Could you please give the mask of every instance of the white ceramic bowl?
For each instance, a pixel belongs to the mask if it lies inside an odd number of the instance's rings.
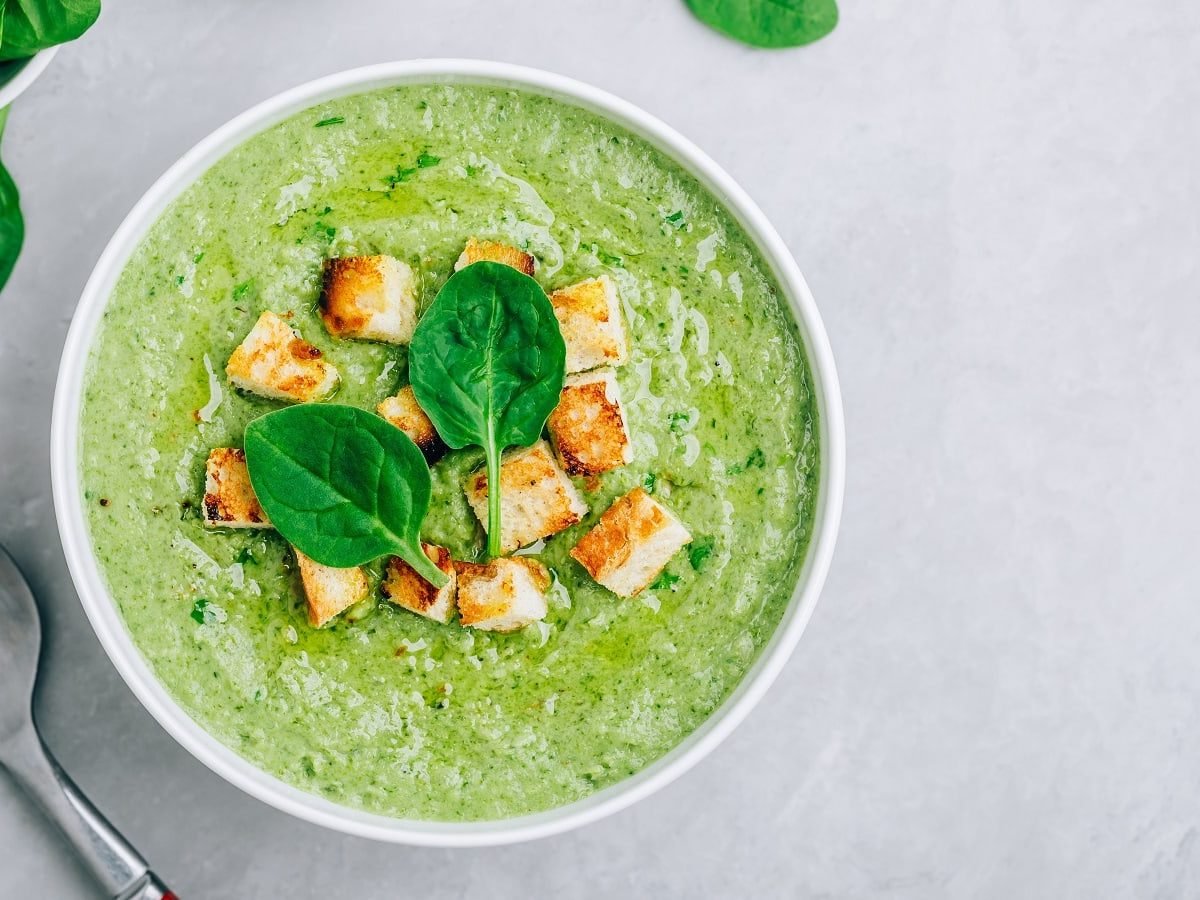
[[[812,614],[831,559],[841,511],[844,479],[844,440],[841,401],[832,354],[814,300],[787,248],[757,206],[707,155],[668,126],[629,103],[580,82],[546,72],[504,64],[469,60],[418,60],[367,67],[325,77],[283,93],[242,114],[200,142],[153,185],[125,219],[103,253],[86,286],[71,325],[60,366],[53,413],[51,453],[55,508],[65,554],[82,604],[106,652],[135,695],[166,730],[205,765],[246,792],[292,815],[344,832],[387,841],[436,846],[468,846],[507,843],[554,834],[600,819],[654,792],[683,773],[717,745],[744,718],[781,670]],[[93,553],[83,511],[79,455],[79,419],[86,358],[106,302],[126,261],[166,206],[221,157],[253,135],[310,106],[338,97],[402,83],[458,81],[509,86],[545,95],[594,111],[644,138],[684,166],[726,205],[761,251],[776,276],[798,325],[812,370],[819,413],[821,475],[811,543],[794,592],[778,628],[747,675],[721,707],[680,745],[643,771],[582,800],[546,812],[498,821],[458,823],[393,819],[336,804],[269,776],[212,737],[182,710],[160,684],[136,648],[105,585]]]
[[[43,72],[52,60],[59,48],[56,46],[40,51],[26,61],[11,79],[0,86],[0,108],[6,107],[19,97]]]

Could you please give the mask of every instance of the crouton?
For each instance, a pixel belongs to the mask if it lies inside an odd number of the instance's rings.
[[[348,608],[366,598],[369,592],[369,584],[365,572],[359,567],[342,569],[325,566],[317,563],[293,547],[308,605],[309,624],[317,629]]]
[[[216,448],[210,451],[206,466],[206,482],[204,500],[204,525],[211,527],[242,528],[268,528],[272,525],[254,493],[249,477],[244,450],[231,448]]]
[[[632,460],[633,450],[616,379],[612,370],[599,370],[594,372],[570,376],[566,379],[559,404],[549,417],[547,425],[557,458],[568,475],[577,476],[595,475],[627,464]]]
[[[374,255],[330,259],[325,262],[323,289],[320,300],[321,314],[328,332],[336,337],[368,340],[407,345],[413,336],[417,320],[417,282],[413,271],[407,264],[387,255]]]
[[[235,387],[272,399],[304,402],[320,398],[332,390],[339,378],[336,369],[322,358],[321,351],[301,338],[281,317],[267,310],[259,318],[250,332],[230,357],[225,371]]]
[[[661,572],[668,562],[680,549],[691,541],[691,536],[674,515],[639,487],[620,498],[601,516],[595,527],[582,538],[570,552],[597,582],[621,597],[637,596]]]
[[[477,261],[490,261],[504,264],[533,277],[535,270],[535,260],[533,256],[511,245],[488,240],[479,240],[473,237],[467,241],[465,248],[455,264],[455,272]]]
[[[629,356],[616,288],[606,275],[553,291],[550,296],[566,345],[566,373],[584,372],[604,365],[623,365]]]
[[[557,533],[578,522],[587,511],[587,507],[574,486],[558,465],[545,441],[539,441],[532,446],[503,454],[501,465],[501,551],[507,553]],[[488,516],[488,482],[486,470],[481,469],[468,478],[465,488],[468,501],[486,530]]]
[[[458,605],[461,624],[479,629],[500,632],[512,632],[544,618],[548,610],[546,594],[551,582],[546,568],[536,560],[520,557],[500,557],[485,565],[455,562],[458,575]]]
[[[422,548],[432,562],[449,576],[449,581],[439,590],[415,571],[408,563],[399,557],[393,557],[389,560],[381,590],[385,598],[399,606],[440,623],[447,623],[455,607],[456,585],[456,571],[448,549],[423,543]]]
[[[446,448],[435,429],[433,423],[418,404],[412,386],[405,386],[394,396],[384,399],[377,407],[377,413],[408,436],[428,458],[439,456]]]

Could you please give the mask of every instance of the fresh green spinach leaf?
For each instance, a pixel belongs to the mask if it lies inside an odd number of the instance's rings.
[[[410,379],[418,402],[432,421],[444,442],[453,449],[477,445],[485,450],[489,486],[488,555],[500,556],[500,453],[509,446],[530,446],[539,439],[547,418],[559,401],[565,373],[565,346],[552,305],[536,280],[506,265],[483,261],[465,267],[446,282],[416,328],[409,352]]]
[[[701,21],[732,38],[757,47],[772,48],[796,47],[813,42],[832,32],[839,21],[836,0],[685,0],[686,4]]]
[[[0,290],[4,287],[12,272],[17,260],[23,243],[25,228],[20,206],[18,189],[7,169],[0,162]],[[0,135],[2,135],[8,114],[8,107],[0,111]]]
[[[405,433],[365,410],[336,404],[303,404],[271,412],[251,422],[245,430],[245,452],[251,483],[265,512],[281,535],[299,550],[320,564],[344,569],[364,564],[388,553],[398,555],[434,586],[442,587],[448,579],[427,557],[420,545],[420,528],[428,510],[431,488],[429,469],[421,452]]]
[[[79,38],[98,18],[100,11],[100,0],[3,0],[3,33],[0,42],[0,60],[28,58],[41,50]]]

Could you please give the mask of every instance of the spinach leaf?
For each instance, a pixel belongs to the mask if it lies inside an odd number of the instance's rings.
[[[509,446],[529,446],[539,439],[547,418],[559,401],[565,373],[565,345],[552,306],[536,280],[506,265],[481,260],[462,269],[448,280],[417,326],[409,351],[410,380],[417,400],[449,447],[481,446],[485,451],[489,486],[488,551],[491,557],[500,555],[500,453]]]
[[[0,59],[17,59],[31,56],[38,51],[79,38],[98,18],[100,11],[100,0],[3,0],[3,34],[0,43]]]
[[[795,47],[813,42],[832,32],[838,21],[837,0],[684,0],[692,12],[705,23],[728,36],[753,46],[768,48]]]
[[[25,229],[19,202],[19,193],[14,181],[5,167],[0,162],[0,290],[4,286],[12,272],[22,247]],[[0,135],[2,135],[8,114],[8,108],[4,108],[0,113]]]
[[[448,579],[422,552],[419,531],[429,506],[432,479],[421,451],[403,432],[369,412],[346,405],[304,404],[269,413],[249,423],[245,435],[245,452],[251,483],[265,512],[281,535],[306,555],[324,565],[341,568],[359,566],[391,552],[401,557],[429,582],[440,588]]]

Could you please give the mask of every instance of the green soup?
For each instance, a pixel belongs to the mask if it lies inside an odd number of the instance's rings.
[[[105,577],[134,641],[168,691],[209,732],[268,773],[335,801],[391,816],[444,820],[496,819],[561,806],[635,773],[677,745],[721,704],[751,665],[783,614],[806,549],[816,496],[819,450],[811,379],[796,332],[766,265],[728,213],[692,177],[642,140],[586,111],[536,95],[484,87],[428,85],[377,91],[321,104],[254,137],[220,161],[166,210],[129,261],[112,296],[89,360],[82,419],[83,481],[92,539]],[[322,264],[329,256],[384,252],[408,261],[420,274],[422,304],[431,302],[469,235],[507,240],[537,256],[538,279],[547,290],[607,272],[620,288],[632,359],[617,372],[636,448],[634,463],[591,482],[577,481],[592,511],[583,522],[534,549],[556,577],[546,621],[508,636],[435,623],[373,598],[320,630],[311,629],[287,544],[274,532],[207,531],[199,516],[208,450],[241,444],[246,423],[280,404],[238,393],[224,379],[224,363],[264,309],[295,313],[293,324],[338,367],[343,381],[335,400],[370,409],[407,382],[405,348],[331,339],[315,312]],[[696,538],[638,598],[620,599],[594,583],[567,552],[617,496],[643,484],[679,516]],[[467,560],[482,556],[483,534],[464,498],[461,485],[482,455],[459,450],[433,467],[434,499],[423,535]]]

